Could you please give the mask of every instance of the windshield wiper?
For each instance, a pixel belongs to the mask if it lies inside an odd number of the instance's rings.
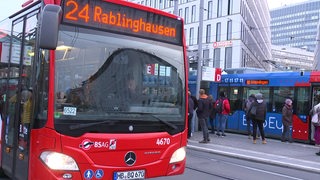
[[[115,121],[106,120],[108,121],[103,121],[91,123],[86,123],[71,125],[69,127],[70,130],[74,130],[78,129],[85,128],[97,125],[108,123],[108,125],[114,125],[115,123]]]
[[[159,121],[160,122],[168,126],[169,127],[170,127],[175,130],[179,128],[174,124],[164,120],[160,118],[155,116],[156,115],[150,115]]]

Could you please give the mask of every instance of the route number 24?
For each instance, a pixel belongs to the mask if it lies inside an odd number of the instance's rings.
[[[67,8],[68,7],[70,6],[72,9],[68,12],[66,13],[65,18],[69,20],[78,21],[78,19],[82,19],[86,22],[88,22],[90,18],[89,15],[89,6],[87,3],[83,8],[79,8],[79,6],[77,2],[71,0],[66,3]]]

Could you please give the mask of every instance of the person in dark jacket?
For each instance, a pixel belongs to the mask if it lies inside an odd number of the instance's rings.
[[[293,113],[292,106],[292,100],[290,99],[286,99],[282,111],[282,118],[283,130],[281,138],[281,141],[284,142],[286,141],[286,137],[291,144],[292,142],[292,134],[290,128],[291,126],[292,128],[292,117]]]
[[[256,99],[256,101],[252,103],[252,105],[249,111],[250,114],[250,112],[255,105],[256,111],[256,115],[250,115],[253,125],[253,143],[256,144],[257,132],[257,126],[258,126],[261,136],[262,140],[262,144],[266,144],[266,142],[264,130],[263,124],[265,120],[266,116],[266,104],[263,99],[263,95],[260,93],[259,93],[255,95]]]
[[[214,122],[216,115],[215,106],[214,108],[215,102],[215,101],[212,95],[210,95],[208,96],[210,103],[210,108],[209,112],[210,110],[209,117],[209,123],[211,127],[211,133],[214,134],[215,134]]]
[[[247,130],[248,134],[248,138],[250,139],[252,134],[251,127],[251,123],[252,121],[249,114],[248,113],[250,108],[252,104],[252,103],[256,101],[256,99],[254,94],[251,94],[245,102],[244,107],[245,114],[246,116]]]
[[[203,140],[198,142],[201,143],[207,143],[210,141],[209,136],[207,124],[207,122],[206,122],[208,118],[210,113],[209,106],[209,102],[210,104],[208,96],[205,94],[205,90],[204,89],[200,89],[199,94],[198,107],[196,112],[197,112],[198,119],[203,133]]]
[[[192,95],[191,94],[192,101],[193,99],[194,106],[194,110],[196,110],[198,106],[198,101],[196,97]]]
[[[189,90],[188,95],[188,140],[192,135],[192,122],[193,116],[194,106],[194,102],[192,98],[191,97],[191,93]]]

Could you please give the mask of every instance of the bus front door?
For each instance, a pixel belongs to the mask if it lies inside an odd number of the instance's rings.
[[[32,70],[34,58],[34,50],[36,34],[37,15],[39,10],[36,8],[31,10],[21,17],[21,13],[18,18],[12,21],[12,31],[10,43],[11,46],[9,52],[8,69],[7,82],[7,101],[3,120],[4,122],[4,140],[2,146],[2,168],[6,175],[12,179],[23,180],[28,179],[29,160],[30,124],[33,112],[32,93],[33,80],[32,76],[33,72]]]

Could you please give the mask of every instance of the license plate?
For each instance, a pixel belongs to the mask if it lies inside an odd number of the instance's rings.
[[[134,171],[128,171],[118,172],[114,172],[114,180],[129,180],[144,179],[145,177],[145,171],[143,170],[138,170]]]

